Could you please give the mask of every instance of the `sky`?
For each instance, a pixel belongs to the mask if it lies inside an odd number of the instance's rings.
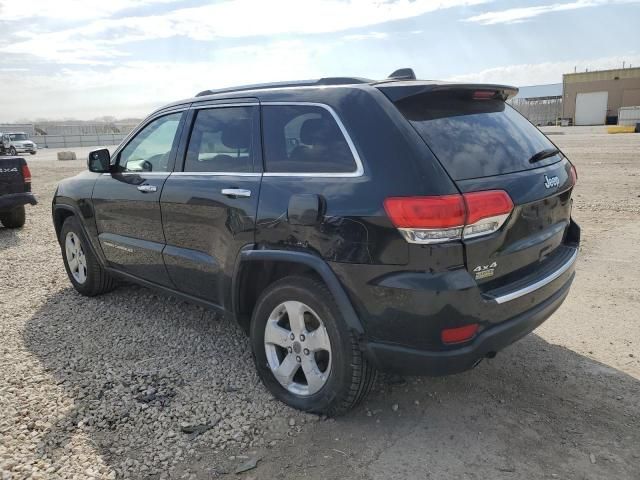
[[[527,2],[516,0],[225,0],[210,2],[193,0],[0,0],[0,122],[42,119],[92,119],[105,116],[142,117],[164,103],[190,97],[206,89],[263,82],[341,76],[383,79],[397,68],[412,67],[419,78],[464,81],[505,83],[520,86],[562,82],[562,74],[569,72],[640,65],[640,0],[540,0]]]

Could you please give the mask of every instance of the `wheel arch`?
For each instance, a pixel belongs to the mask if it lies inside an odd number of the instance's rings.
[[[67,218],[71,216],[78,216],[72,206],[65,205],[55,205],[53,212],[53,221],[57,239],[59,239],[62,226]]]
[[[101,248],[96,237],[88,231],[84,218],[85,218],[78,207],[64,203],[57,203],[53,205],[52,217],[57,238],[60,243],[60,232],[65,221],[70,217],[76,217],[82,231],[92,252],[96,257],[102,266],[106,266],[106,262]]]
[[[364,334],[364,329],[348,296],[335,274],[324,260],[312,254],[303,252],[275,250],[254,250],[244,249],[238,256],[232,282],[232,305],[234,316],[243,329],[248,332],[250,326],[251,316],[257,300],[264,289],[274,282],[289,275],[303,274],[318,278],[325,284],[333,296],[343,318],[347,324],[348,328],[353,331],[361,338]]]

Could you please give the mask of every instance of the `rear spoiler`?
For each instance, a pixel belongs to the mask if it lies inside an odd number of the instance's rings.
[[[465,90],[487,92],[495,91],[495,97],[505,101],[518,93],[518,88],[511,86],[495,84],[445,83],[430,81],[391,81],[389,82],[382,82],[373,85],[380,90],[394,103],[409,97],[425,93],[450,90]]]

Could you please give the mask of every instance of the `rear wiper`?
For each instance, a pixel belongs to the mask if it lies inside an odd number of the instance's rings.
[[[548,148],[550,149],[545,149],[538,152],[532,156],[529,160],[530,163],[534,163],[539,161],[553,156],[561,152],[556,148]]]

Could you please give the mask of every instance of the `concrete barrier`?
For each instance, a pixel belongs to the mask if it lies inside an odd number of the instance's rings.
[[[75,152],[69,151],[63,151],[57,153],[57,159],[61,161],[68,160],[77,160]]]

